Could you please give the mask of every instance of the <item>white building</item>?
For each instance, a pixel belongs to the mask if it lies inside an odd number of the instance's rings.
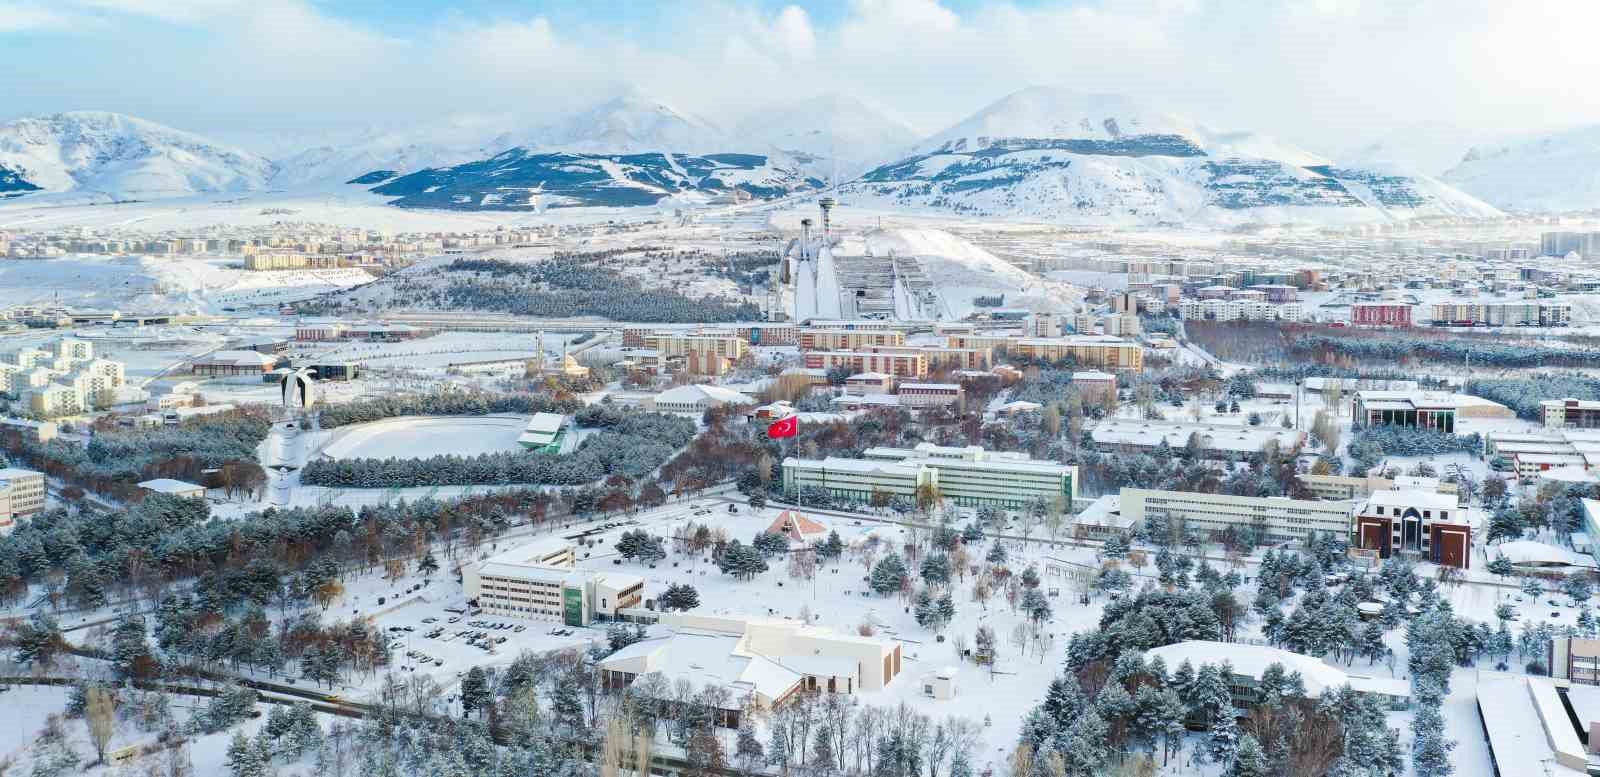
[[[731,405],[752,405],[756,403],[752,398],[734,390],[714,385],[687,385],[665,390],[646,402],[648,408],[667,413],[701,414],[710,409]]]
[[[1313,501],[1271,497],[1253,497],[1130,488],[1122,488],[1121,493],[1121,514],[1136,526],[1141,525],[1152,515],[1168,518],[1169,525],[1181,522],[1186,529],[1200,532],[1202,536],[1218,534],[1231,527],[1238,531],[1246,531],[1258,526],[1263,534],[1262,541],[1272,543],[1304,540],[1312,531],[1343,537],[1348,536],[1355,503],[1346,501]]]
[[[158,478],[138,483],[138,487],[148,492],[164,494],[185,498],[204,498],[206,490],[204,486],[197,484],[170,478]]]
[[[9,534],[15,527],[15,520],[32,517],[43,511],[46,499],[46,489],[44,475],[39,472],[13,467],[0,469],[0,534]]]
[[[1391,709],[1404,709],[1410,705],[1410,686],[1406,680],[1351,674],[1314,657],[1263,645],[1197,640],[1189,640],[1145,651],[1146,662],[1159,657],[1172,672],[1186,661],[1196,669],[1205,664],[1219,665],[1226,660],[1232,666],[1230,681],[1237,706],[1248,710],[1260,702],[1255,689],[1269,666],[1277,664],[1290,674],[1299,673],[1308,698],[1320,698],[1325,692],[1348,685],[1353,691],[1378,697]]]
[[[1183,319],[1227,321],[1243,320],[1252,321],[1301,321],[1304,317],[1300,304],[1296,302],[1276,304],[1262,300],[1238,299],[1199,299],[1187,298],[1180,301],[1179,310]]]
[[[556,537],[515,548],[480,562],[464,564],[461,569],[466,597],[488,614],[511,618],[557,621],[576,627],[587,626],[596,618],[609,620],[623,616],[623,612],[643,605],[644,578],[632,574],[576,570],[574,546]]]
[[[53,382],[37,388],[23,392],[22,398],[28,405],[31,412],[37,416],[48,418],[77,415],[87,410],[84,393],[78,386]]]
[[[864,451],[862,460],[831,457],[821,460],[786,459],[783,463],[785,491],[819,487],[834,495],[868,502],[877,494],[917,498],[919,488],[931,487],[943,498],[964,506],[987,505],[1018,509],[1039,498],[1049,502],[1063,498],[1069,505],[1076,495],[1076,468],[1050,461],[1035,460],[1023,453],[991,452],[977,446],[955,448],[923,443],[912,449],[871,448]]]
[[[673,631],[669,635],[647,639],[625,648],[598,662],[604,686],[611,690],[627,687],[644,675],[655,673],[666,679],[668,688],[685,679],[697,688],[712,683],[729,689],[730,703],[718,716],[718,724],[731,728],[739,726],[739,711],[747,699],[760,709],[771,709],[802,690],[846,694],[882,691],[902,671],[901,645],[895,641],[843,634],[821,627],[780,619],[704,616],[686,613],[664,613],[659,623]]]

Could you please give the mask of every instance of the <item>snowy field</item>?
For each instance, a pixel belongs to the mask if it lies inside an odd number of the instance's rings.
[[[274,305],[364,283],[373,279],[364,270],[352,269],[253,271],[240,269],[238,260],[136,256],[72,256],[48,259],[0,262],[0,306],[52,304],[91,309],[117,309],[131,313],[206,313],[237,306]]]
[[[517,440],[526,428],[528,417],[517,415],[492,415],[479,417],[433,417],[409,416],[344,427],[321,433],[322,439],[313,445],[317,454],[336,459],[359,458],[421,457],[436,455],[474,456],[481,454],[521,450]]]

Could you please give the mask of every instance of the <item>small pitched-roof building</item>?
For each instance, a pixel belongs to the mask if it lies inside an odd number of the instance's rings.
[[[828,531],[826,526],[794,510],[783,510],[767,529],[767,532],[783,535],[788,538],[792,547],[801,547],[810,546],[825,539]]]

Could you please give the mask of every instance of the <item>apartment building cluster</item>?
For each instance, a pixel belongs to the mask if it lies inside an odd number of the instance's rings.
[[[151,234],[125,230],[76,228],[59,232],[0,234],[0,258],[36,259],[75,255],[116,255],[240,257],[245,270],[288,270],[313,268],[403,266],[423,257],[486,247],[529,245],[548,239],[560,231],[554,228],[500,228],[470,232],[395,233],[385,230],[365,230],[313,224],[278,224],[261,227],[211,227],[198,234],[163,233]]]
[[[126,381],[123,362],[95,357],[92,343],[74,338],[63,338],[50,345],[49,349],[26,348],[10,353],[0,365],[0,385],[4,385],[9,396],[22,402],[34,416],[45,418],[72,416],[117,405]]]
[[[924,443],[912,448],[868,448],[860,459],[829,457],[820,460],[789,458],[782,463],[784,490],[803,495],[803,491],[817,487],[835,497],[863,502],[900,497],[914,500],[933,492],[962,506],[989,505],[1009,509],[1022,509],[1037,499],[1049,503],[1064,499],[1068,507],[1077,496],[1077,467],[1032,458],[1024,453],[988,451],[979,446],[949,447]]]
[[[1082,335],[1055,337],[1033,337],[987,332],[957,333],[948,334],[948,346],[952,349],[987,349],[1004,352],[1013,357],[1053,362],[1070,361],[1082,367],[1115,372],[1136,372],[1143,369],[1143,348],[1139,343],[1118,337],[1103,335]]]
[[[1432,305],[1432,325],[1438,327],[1567,327],[1571,321],[1571,304],[1545,301],[1513,301],[1509,302],[1454,302],[1436,303]]]

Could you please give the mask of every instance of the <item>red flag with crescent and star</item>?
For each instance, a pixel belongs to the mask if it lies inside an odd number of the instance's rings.
[[[792,415],[768,425],[767,432],[769,438],[778,438],[793,437],[797,435],[798,429],[798,417]]]

